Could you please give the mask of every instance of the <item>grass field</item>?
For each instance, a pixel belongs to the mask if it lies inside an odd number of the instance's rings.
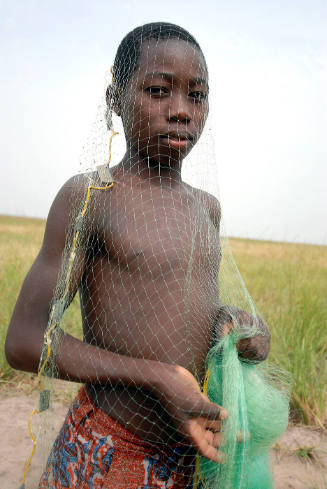
[[[311,424],[322,426],[327,424],[327,247],[236,239],[231,239],[230,242],[237,264],[258,309],[270,326],[272,334],[272,344],[270,361],[292,373],[294,381],[292,396],[293,416],[298,420]],[[4,357],[3,347],[7,326],[21,285],[27,272],[41,245],[45,222],[41,220],[0,216],[0,349],[0,381],[15,380],[17,374],[10,369]],[[80,335],[79,302],[75,300],[65,316],[65,325],[74,334]]]

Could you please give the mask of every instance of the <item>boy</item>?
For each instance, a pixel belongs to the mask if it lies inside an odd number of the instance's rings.
[[[70,281],[68,304],[79,288],[84,336],[83,342],[61,331],[60,346],[54,358],[59,378],[85,383],[71,408],[53,449],[39,487],[50,488],[185,487],[192,482],[194,449],[215,462],[220,462],[220,420],[228,416],[224,409],[212,403],[202,394],[198,383],[203,377],[204,364],[215,323],[230,325],[235,314],[252,321],[247,313],[235,309],[231,315],[219,305],[218,276],[220,259],[219,234],[220,210],[218,202],[211,195],[186,185],[181,178],[182,161],[200,137],[208,112],[208,76],[206,63],[198,42],[184,29],[168,23],[154,23],[137,28],[126,36],[118,48],[113,69],[113,84],[107,91],[107,104],[121,117],[125,133],[127,149],[122,162],[112,170],[114,185],[110,190],[97,192],[90,202],[85,218],[83,244],[79,246]],[[70,179],[58,193],[49,213],[42,248],[24,283],[15,308],[8,332],[6,350],[8,362],[15,368],[37,373],[49,309],[58,279],[67,235],[72,219],[70,209],[85,200],[86,175]],[[241,340],[237,347],[243,356],[257,360],[266,358],[269,347],[269,334]],[[201,220],[201,234],[195,231],[196,219]],[[204,238],[208,249],[201,253]]]

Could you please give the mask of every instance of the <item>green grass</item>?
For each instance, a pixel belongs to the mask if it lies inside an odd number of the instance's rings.
[[[326,320],[327,300],[327,247],[236,239],[230,241],[237,264],[258,309],[270,326],[272,334],[270,361],[292,373],[294,381],[292,400],[292,413],[297,420],[322,426],[327,422],[327,328]],[[41,245],[44,228],[44,220],[0,216],[0,380],[15,379],[16,374],[8,365],[3,354],[3,345],[7,328],[19,290],[26,274]],[[76,298],[64,317],[65,328],[76,335],[81,336],[80,317],[78,300]]]
[[[294,385],[292,393],[292,414],[297,420],[322,426],[327,420],[327,284],[327,247],[308,245],[232,239],[230,243],[240,271],[258,309],[269,325],[272,333],[272,341],[270,361],[290,372],[293,377]]]

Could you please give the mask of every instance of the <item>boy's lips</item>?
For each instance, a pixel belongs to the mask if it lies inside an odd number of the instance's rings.
[[[176,149],[185,149],[188,145],[192,143],[194,138],[188,133],[172,132],[170,132],[166,134],[160,134],[159,136],[160,140],[167,144],[167,145]]]

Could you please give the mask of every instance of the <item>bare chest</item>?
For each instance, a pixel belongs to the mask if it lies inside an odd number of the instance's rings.
[[[107,259],[111,265],[119,266],[120,270],[136,271],[142,268],[143,272],[147,271],[154,276],[180,270],[186,271],[192,269],[210,270],[217,274],[220,258],[219,235],[211,220],[207,211],[197,200],[187,196],[172,192],[143,193],[137,196],[120,195],[118,199],[111,199],[98,216],[97,233],[97,238],[99,245],[97,252],[103,259]]]

